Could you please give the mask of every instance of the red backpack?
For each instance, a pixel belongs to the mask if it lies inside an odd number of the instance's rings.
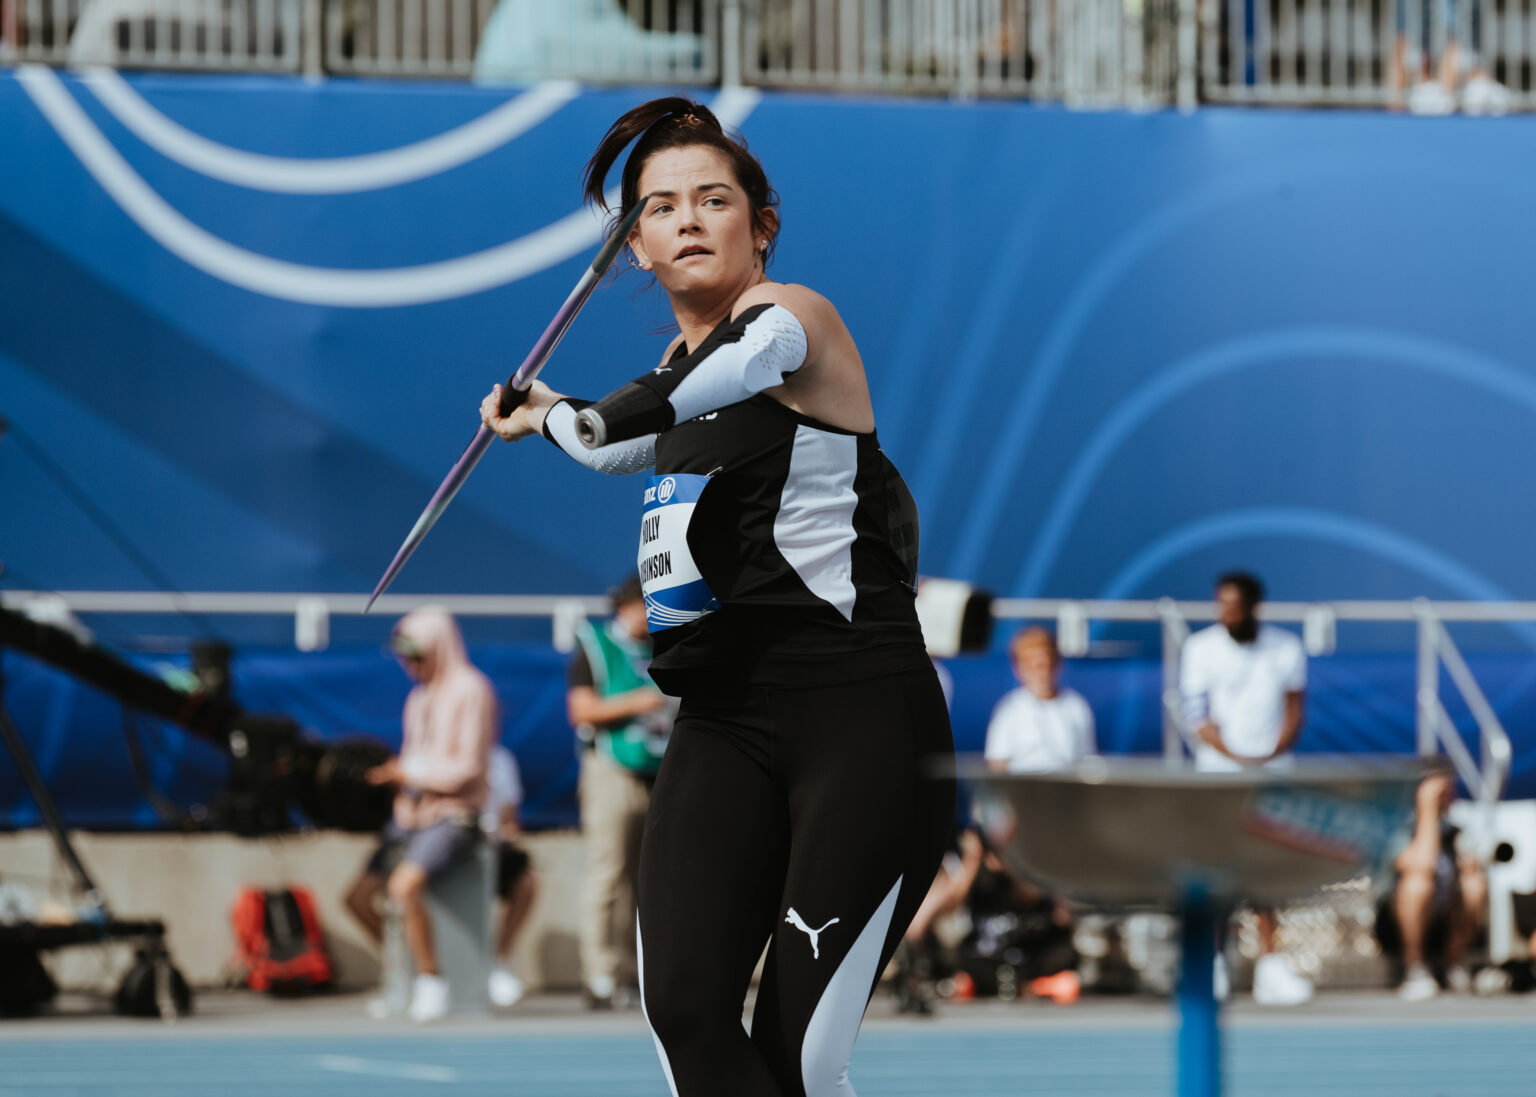
[[[323,935],[310,892],[301,887],[294,886],[274,891],[248,887],[239,893],[231,913],[238,957],[247,972],[246,981],[253,990],[285,994],[300,994],[327,986],[333,980],[333,967],[324,945]]]

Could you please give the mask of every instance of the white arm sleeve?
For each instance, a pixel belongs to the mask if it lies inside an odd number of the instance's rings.
[[[599,472],[611,475],[628,475],[654,466],[654,433],[592,449],[586,448],[578,438],[575,425],[577,411],[568,400],[557,403],[547,414],[543,429],[545,436],[575,461]]]
[[[808,343],[805,330],[793,313],[780,305],[760,304],[746,310],[725,328],[711,335],[696,351],[664,363],[580,412],[579,429],[589,445],[601,449],[605,444],[657,432],[742,401],[783,382],[785,376],[799,369],[807,359]]]
[[[804,364],[808,348],[806,332],[794,314],[780,305],[769,305],[759,313],[749,309],[739,320],[746,320],[737,339],[720,344],[695,361],[681,360],[676,366],[664,365],[652,371],[651,387],[664,394],[673,407],[676,424],[744,400],[767,389],[783,383],[784,377]],[[675,386],[666,384],[674,367],[681,376]]]

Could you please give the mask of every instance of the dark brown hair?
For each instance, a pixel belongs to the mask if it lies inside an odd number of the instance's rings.
[[[766,268],[775,250],[779,224],[776,213],[779,200],[762,166],[739,134],[728,134],[710,109],[681,96],[654,99],[630,110],[612,124],[586,166],[583,179],[585,198],[594,206],[608,210],[604,189],[607,174],[631,141],[636,142],[621,171],[620,208],[611,212],[610,230],[639,202],[639,177],[648,158],[666,149],[702,146],[716,149],[725,156],[750,203],[752,228],[768,241],[762,258]]]

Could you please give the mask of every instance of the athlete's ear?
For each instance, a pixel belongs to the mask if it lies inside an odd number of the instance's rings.
[[[653,268],[638,227],[631,232],[627,241],[631,254],[631,265],[648,272]]]
[[[777,211],[769,206],[759,211],[754,228],[754,239],[762,242],[766,245],[771,245],[776,238],[781,228],[781,222]]]

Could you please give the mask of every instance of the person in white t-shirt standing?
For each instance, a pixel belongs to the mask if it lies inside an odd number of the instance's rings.
[[[1248,572],[1229,572],[1216,582],[1217,623],[1192,635],[1182,649],[1181,690],[1197,770],[1230,773],[1251,768],[1289,768],[1304,718],[1307,660],[1301,641],[1293,632],[1258,622],[1256,610],[1263,597],[1262,583]],[[1296,1005],[1311,999],[1314,987],[1276,952],[1274,911],[1260,908],[1257,913],[1261,955],[1254,970],[1254,1000],[1265,1005]],[[1220,993],[1226,982],[1223,962],[1218,959],[1217,987]]]
[[[990,768],[998,772],[1031,773],[1063,768],[1096,751],[1095,728],[1092,711],[1080,693],[1059,687],[1062,659],[1052,633],[1038,626],[1022,629],[1010,643],[1010,655],[1021,686],[1007,693],[995,707],[987,730],[984,756]]]

